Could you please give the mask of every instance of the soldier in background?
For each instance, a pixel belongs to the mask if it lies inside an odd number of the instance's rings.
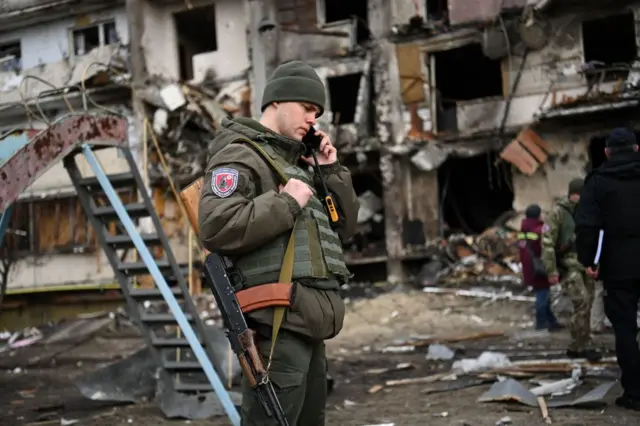
[[[575,245],[575,223],[573,215],[580,198],[580,193],[584,183],[584,179],[573,179],[569,184],[568,195],[555,202],[552,212],[547,217],[542,230],[542,252],[541,257],[548,275],[549,283],[553,285],[560,283],[571,301],[573,306],[569,328],[571,339],[566,355],[571,358],[585,358],[593,362],[601,359],[601,354],[592,347],[590,327],[590,316],[594,293],[594,280],[588,275],[586,270],[578,260]]]

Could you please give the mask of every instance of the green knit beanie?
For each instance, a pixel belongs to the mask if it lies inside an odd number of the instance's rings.
[[[568,187],[568,195],[578,194],[579,195],[584,185],[584,179],[580,178],[575,178],[570,181]]]
[[[298,61],[292,61],[281,65],[277,68],[267,82],[263,95],[261,110],[264,111],[267,106],[274,102],[304,102],[318,106],[320,110],[318,117],[322,115],[324,111],[326,100],[325,88],[323,83],[313,68],[304,62]]]

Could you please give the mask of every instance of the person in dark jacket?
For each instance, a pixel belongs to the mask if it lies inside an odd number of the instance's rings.
[[[640,158],[636,137],[632,131],[626,128],[615,128],[606,140],[605,154],[608,161],[587,176],[575,217],[576,225],[576,242],[579,261],[586,267],[589,274],[602,280],[605,291],[604,300],[606,314],[612,324],[615,336],[618,363],[622,371],[621,382],[625,394],[616,399],[616,404],[640,412],[640,351],[637,341],[637,314],[640,297]],[[600,258],[596,260],[601,229],[603,234]]]
[[[541,208],[536,204],[531,204],[525,210],[525,217],[521,223],[521,229],[518,235],[519,243],[520,259],[522,266],[523,279],[525,286],[533,288],[536,295],[535,312],[535,325],[537,330],[546,329],[552,331],[557,330],[562,328],[558,322],[551,308],[550,297],[550,284],[547,276],[542,274],[536,273],[534,262],[540,259],[541,253],[541,247],[540,240],[544,223],[541,217]]]

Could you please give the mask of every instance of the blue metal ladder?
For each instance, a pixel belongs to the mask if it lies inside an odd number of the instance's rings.
[[[146,190],[134,159],[128,147],[118,146],[129,166],[130,172],[110,175],[105,174],[94,153],[100,147],[84,144],[80,149],[64,158],[64,163],[85,213],[95,232],[96,237],[115,273],[132,318],[138,323],[160,372],[160,379],[176,392],[193,393],[214,390],[232,424],[240,426],[240,417],[227,391],[224,387],[212,363],[213,349],[206,336],[205,327],[189,294],[185,279],[186,269],[177,263],[150,198]],[[132,288],[133,276],[148,274],[152,276],[157,287],[152,289]],[[149,216],[155,228],[155,234],[139,234],[133,220]],[[116,189],[138,189],[142,200],[124,205]],[[83,177],[76,162],[77,154],[83,154],[95,177]],[[161,313],[151,311],[147,301],[162,301],[166,302],[169,312]],[[142,262],[127,261],[121,250],[136,249]],[[148,246],[163,247],[164,259],[154,259]],[[166,326],[179,326],[184,337],[179,337],[175,334],[167,334]],[[114,221],[121,232],[115,235],[108,233],[108,225]],[[100,197],[105,195],[109,204],[100,205]],[[206,377],[206,382],[202,381],[202,371]]]
[[[8,228],[9,223],[12,215],[13,204],[8,206],[5,210],[1,212],[0,221],[0,247],[2,246],[4,239],[5,234]]]

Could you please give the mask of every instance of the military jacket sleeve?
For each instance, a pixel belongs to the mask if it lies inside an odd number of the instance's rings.
[[[278,192],[274,182],[266,182],[272,175],[265,162],[249,148],[240,144],[230,144],[212,157],[206,169],[199,207],[199,219],[200,237],[203,247],[210,251],[225,255],[240,255],[250,252],[281,234],[292,229],[297,215],[301,213],[301,208],[289,194]]]
[[[541,259],[549,276],[558,275],[556,253],[556,249],[560,223],[562,216],[558,206],[556,206],[546,219],[542,231],[543,231],[541,241]]]
[[[327,185],[328,190],[333,194],[340,214],[339,226],[337,231],[342,241],[345,242],[355,233],[357,222],[358,213],[360,206],[357,196],[353,187],[351,175],[349,170],[336,161],[332,164],[320,166]],[[321,184],[319,175],[314,176],[316,188]]]
[[[596,190],[596,180],[592,178],[586,180],[583,188],[581,192],[580,201],[578,204],[575,216],[576,228],[576,247],[578,259],[583,266],[588,267],[593,265],[598,244],[599,238],[599,232],[602,227],[601,213]]]

